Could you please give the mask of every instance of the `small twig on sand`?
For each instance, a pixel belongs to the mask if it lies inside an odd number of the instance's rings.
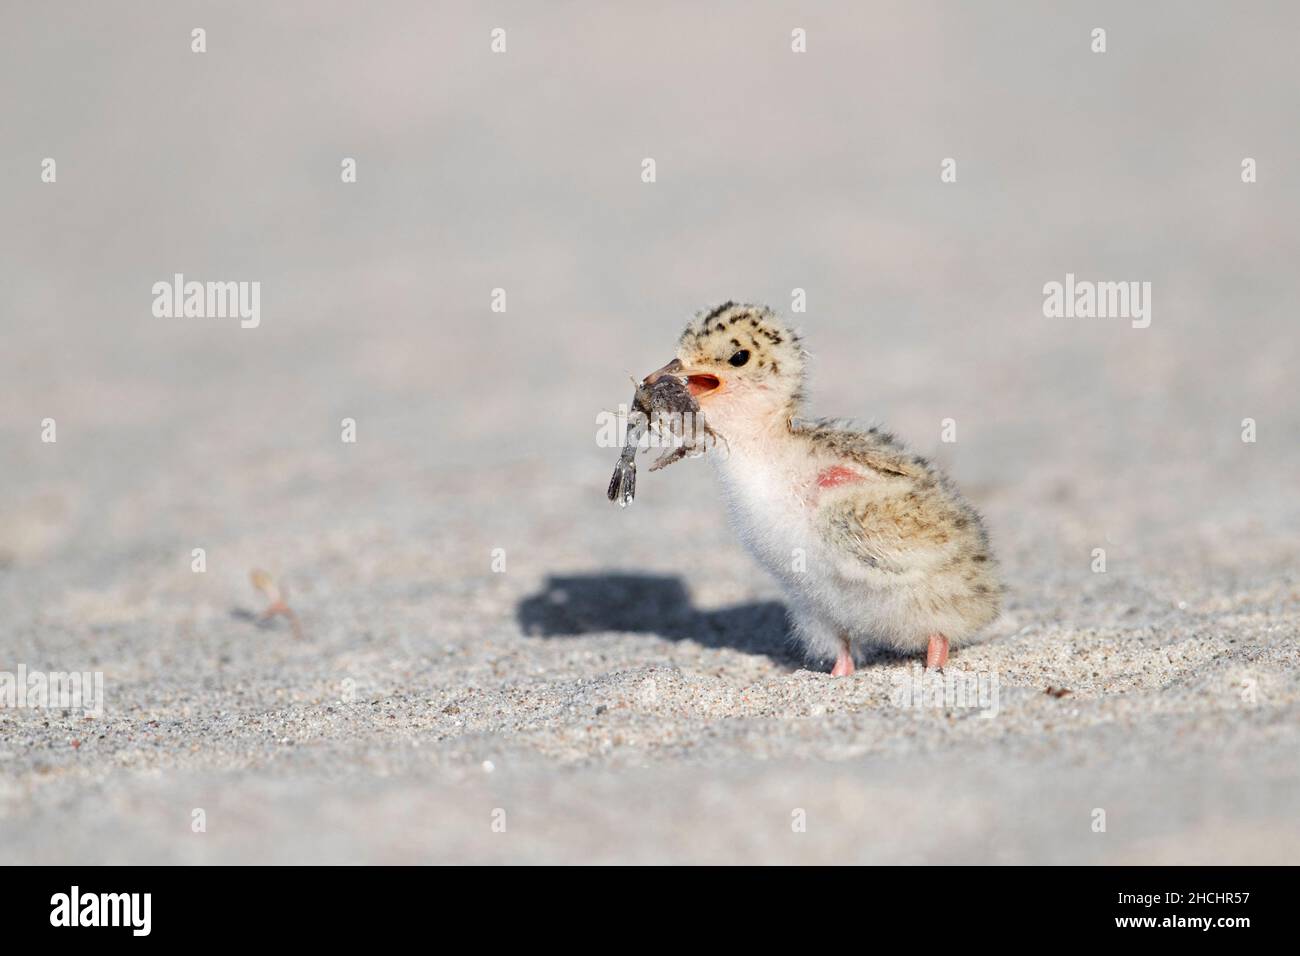
[[[268,622],[277,616],[285,616],[288,620],[295,639],[304,639],[298,616],[287,604],[288,587],[277,584],[270,574],[266,571],[255,569],[250,574],[251,582],[256,589],[264,594],[269,602],[268,606],[258,617],[259,622]]]

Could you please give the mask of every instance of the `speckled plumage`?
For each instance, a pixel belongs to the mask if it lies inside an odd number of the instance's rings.
[[[880,429],[861,429],[841,420],[802,420],[806,357],[800,337],[765,307],[728,303],[697,317],[680,336],[677,356],[710,423],[727,441],[711,452],[734,527],[751,553],[781,582],[789,597],[797,636],[812,657],[831,657],[872,644],[909,652],[923,650],[935,634],[959,647],[998,615],[1002,589],[981,518],[940,471]]]

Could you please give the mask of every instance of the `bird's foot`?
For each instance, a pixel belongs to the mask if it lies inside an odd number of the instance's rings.
[[[846,644],[841,650],[831,671],[831,676],[845,676],[853,674],[855,670],[854,662],[850,650]]]
[[[949,640],[941,634],[932,634],[929,639],[926,660],[926,670],[937,669],[942,670],[947,663],[949,650]]]

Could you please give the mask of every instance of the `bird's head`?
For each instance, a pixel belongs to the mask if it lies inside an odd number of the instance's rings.
[[[769,308],[757,305],[739,305],[729,302],[701,314],[689,323],[679,339],[676,358],[644,379],[649,384],[663,374],[684,378],[710,424],[722,431],[784,423],[796,415],[802,402],[806,356],[797,333],[788,328]]]

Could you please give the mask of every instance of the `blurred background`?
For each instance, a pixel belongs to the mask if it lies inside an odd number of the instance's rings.
[[[110,700],[94,734],[66,715],[1,713],[0,826],[13,859],[212,861],[554,859],[1089,860],[1145,851],[1141,859],[1259,859],[1295,848],[1297,555],[1300,404],[1296,403],[1300,101],[1294,4],[839,4],[185,3],[9,5],[0,30],[0,668],[102,669]],[[793,289],[806,290],[813,412],[882,422],[949,469],[987,519],[1011,589],[1006,617],[971,662],[1000,672],[1010,703],[994,734],[882,717],[883,672],[829,691],[785,649],[779,597],[730,537],[703,461],[644,477],[634,508],[612,509],[603,494],[617,451],[596,446],[597,415],[629,399],[629,380],[665,363],[687,318],[725,299],[766,303],[789,316]],[[747,794],[824,804],[826,815],[882,829],[856,848],[699,839],[697,810]],[[888,815],[924,811],[900,795],[935,777],[927,753],[989,769],[1021,759],[1020,783],[972,782],[965,816],[924,848],[888,842]],[[1120,793],[1135,765],[1175,804],[1105,849],[1070,835],[1071,773]],[[536,828],[508,851],[435,826],[415,837],[368,828],[408,804],[474,822],[505,788],[536,815]],[[241,330],[238,318],[155,318],[151,286],[179,272],[193,280],[261,282],[261,327]],[[1152,283],[1152,321],[1044,318],[1042,287],[1066,276]],[[258,566],[288,584],[307,638],[250,624]],[[648,788],[678,795],[657,828],[615,812],[558,830],[547,807],[631,806]],[[189,841],[189,807],[229,800],[236,824]],[[1072,712],[1042,713],[1041,685],[1068,681]],[[1246,671],[1263,684],[1266,707],[1245,712],[1237,692]],[[305,803],[328,817],[285,828]],[[57,420],[57,444],[40,442],[42,419]],[[957,443],[939,442],[943,419],[956,420]],[[807,53],[791,52],[792,29],[807,30]],[[1093,548],[1107,550],[1107,574],[1092,573]],[[340,441],[341,419],[356,420],[357,442]],[[45,157],[57,160],[57,183],[40,181]],[[195,547],[206,548],[207,573],[190,571]],[[1258,182],[1242,183],[1243,158],[1257,161]],[[337,703],[346,680],[363,702]],[[43,832],[80,832],[56,847]]]

